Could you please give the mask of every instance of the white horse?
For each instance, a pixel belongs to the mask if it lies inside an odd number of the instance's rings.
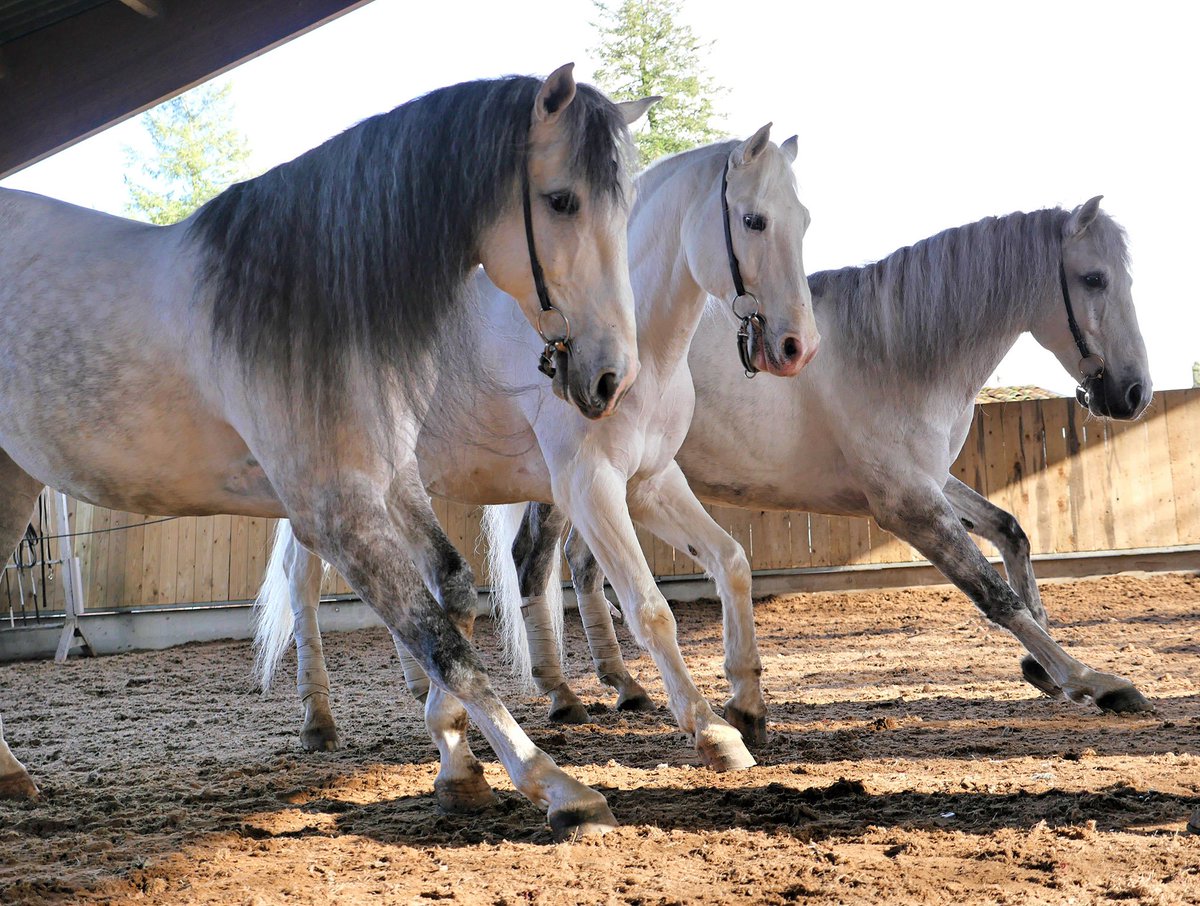
[[[733,301],[745,325],[744,335],[725,329],[722,356],[738,366],[794,375],[815,352],[818,341],[800,251],[809,216],[797,197],[792,170],[797,140],[774,146],[767,125],[746,141],[716,143],[653,164],[637,181],[638,197],[629,221],[631,275],[636,294],[641,375],[614,418],[590,423],[554,400],[532,375],[529,337],[514,329],[509,306],[497,289],[461,341],[474,347],[500,387],[498,392],[479,392],[476,410],[496,440],[492,445],[465,444],[450,430],[423,433],[417,446],[422,475],[432,493],[473,504],[553,499],[604,563],[639,642],[649,649],[664,678],[672,712],[706,764],[717,770],[743,768],[755,763],[736,728],[718,717],[695,686],[677,645],[674,619],[642,554],[633,524],[635,520],[671,541],[685,532],[704,551],[698,554],[713,571],[729,614],[731,637],[746,626],[745,646],[754,651],[749,565],[741,548],[710,518],[688,488],[673,459],[692,418],[693,389],[685,357],[709,294]],[[320,575],[318,563],[281,528],[260,601],[260,670],[267,683],[295,627],[300,695],[305,701],[304,744],[309,748],[337,746],[316,622]],[[437,789],[444,807],[476,808],[490,797],[481,769],[461,736],[450,733],[456,706],[431,690],[425,715],[443,756]],[[735,701],[747,714],[764,710],[756,661],[735,677]],[[429,579],[435,588],[472,588],[471,572],[460,558],[432,566]],[[553,608],[529,635],[540,646],[552,639]],[[537,681],[546,691],[567,690],[560,675],[542,674]],[[404,658],[410,686],[419,696],[423,689],[419,668]],[[548,562],[525,578],[544,588]],[[579,703],[573,697],[556,705],[568,713]]]
[[[528,321],[549,332],[571,325],[546,339],[566,373],[562,381],[587,417],[609,414],[637,373],[636,337],[626,255],[628,114],[594,89],[576,85],[568,64],[544,80],[517,76],[444,88],[364,122],[286,165],[228,190],[183,223],[163,228],[139,224],[21,192],[0,191],[0,412],[0,477],[5,493],[0,530],[14,547],[40,490],[46,484],[98,505],[153,514],[233,514],[290,518],[299,539],[336,565],[445,692],[458,698],[494,748],[519,791],[545,808],[559,834],[613,824],[604,797],[573,780],[532,744],[497,698],[468,639],[473,613],[442,609],[427,592],[414,563],[428,560],[433,519],[412,452],[436,380],[447,372],[484,374],[471,349],[446,346],[446,331],[468,314],[477,264],[514,298]],[[37,787],[6,745],[0,742],[0,796],[36,796]],[[439,422],[470,401],[440,397]],[[51,363],[30,354],[40,344],[61,352]]]
[[[1010,631],[1030,653],[1021,663],[1025,678],[1043,692],[1117,712],[1152,710],[1129,680],[1092,670],[1063,651],[1052,638],[1033,572],[1028,541],[1017,520],[948,473],[967,436],[977,392],[1021,333],[1028,331],[1081,381],[1079,400],[1096,416],[1131,419],[1143,413],[1152,396],[1146,353],[1133,306],[1124,233],[1100,208],[1097,196],[1071,212],[1055,209],[990,218],[936,235],[874,264],[811,275],[816,318],[823,337],[822,354],[797,380],[743,382],[723,352],[725,325],[714,318],[701,325],[689,358],[698,400],[691,429],[677,459],[691,486],[707,502],[760,509],[805,510],[833,515],[872,516],[884,528],[913,545],[974,601],[990,621]],[[581,540],[572,536],[567,549],[589,643],[598,623],[611,635],[611,618],[602,594],[603,578]],[[748,609],[732,616],[747,623],[730,636],[726,614],[727,671],[733,676],[743,668],[742,639],[753,636]],[[520,539],[515,550],[525,559],[556,555],[558,536]],[[1008,578],[1007,585],[967,536],[970,530],[1000,548]],[[533,673],[560,671],[553,646],[534,649]],[[625,669],[614,644],[592,652],[608,671]],[[681,551],[696,543],[696,532],[668,539]]]

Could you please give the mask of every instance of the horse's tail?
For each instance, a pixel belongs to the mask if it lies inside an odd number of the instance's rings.
[[[284,654],[292,643],[295,625],[291,602],[291,583],[287,572],[289,552],[293,547],[300,548],[295,539],[288,520],[281,519],[278,523],[273,549],[263,581],[254,604],[255,632],[254,644],[255,656],[254,671],[264,692],[268,690]]]
[[[502,639],[504,653],[514,673],[528,688],[532,687],[532,659],[523,616],[520,583],[512,553],[513,543],[521,529],[526,505],[521,504],[484,507],[482,526],[487,542],[493,616]],[[560,558],[556,555],[546,598],[550,611],[555,642],[561,649],[563,613]]]

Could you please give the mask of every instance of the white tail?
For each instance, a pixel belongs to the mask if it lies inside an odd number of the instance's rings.
[[[293,644],[295,621],[291,599],[291,583],[288,573],[288,554],[294,544],[298,548],[288,520],[281,519],[278,523],[273,547],[267,570],[254,605],[255,635],[254,642],[255,658],[254,671],[263,692],[268,691],[285,652]],[[329,569],[328,564],[323,564],[324,571]]]
[[[533,688],[532,664],[529,645],[521,610],[522,600],[518,575],[512,555],[512,546],[521,526],[526,503],[485,507],[481,523],[487,545],[493,617],[502,640],[504,653],[514,672],[528,690]],[[561,571],[561,558],[556,551],[549,583],[545,592],[560,661],[562,656],[563,610]]]

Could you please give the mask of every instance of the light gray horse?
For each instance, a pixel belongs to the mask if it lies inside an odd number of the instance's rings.
[[[809,215],[798,199],[792,170],[797,140],[774,145],[765,126],[746,141],[713,144],[657,162],[637,179],[638,198],[629,221],[631,275],[635,289],[642,372],[616,416],[590,423],[556,401],[532,377],[528,331],[513,331],[511,306],[496,290],[458,342],[476,348],[498,388],[476,392],[476,410],[496,439],[492,444],[468,444],[446,429],[419,437],[420,472],[432,493],[472,504],[536,499],[556,501],[602,558],[638,640],[650,651],[665,680],[672,712],[706,764],[720,771],[754,764],[738,730],[737,714],[764,712],[757,663],[738,675],[731,724],[718,717],[693,682],[677,644],[674,619],[640,550],[633,519],[672,539],[683,533],[703,533],[703,560],[717,575],[733,634],[747,626],[754,649],[749,566],[740,547],[721,530],[692,495],[673,461],[692,415],[693,390],[685,357],[709,294],[733,301],[746,323],[744,338],[733,323],[723,330],[723,358],[784,376],[795,374],[815,352],[818,340],[800,251]],[[299,690],[306,710],[301,740],[311,749],[338,745],[316,619],[321,566],[281,528],[260,601],[260,668],[267,683],[295,628]],[[445,808],[470,809],[486,803],[491,796],[465,740],[441,731],[453,724],[435,689],[430,692],[425,715],[444,759],[436,788]],[[429,578],[435,589],[472,587],[470,569],[459,558],[435,565]],[[538,681],[544,690],[566,692],[555,706],[578,716],[582,708],[558,675],[542,674]],[[528,633],[538,646],[552,643],[555,607]],[[410,686],[419,696],[425,691],[422,670],[400,651]],[[523,581],[544,590],[548,563],[541,563]],[[638,688],[626,687],[622,703],[633,708],[647,700]],[[464,377],[447,374],[443,387],[456,397],[464,390],[447,383]],[[519,617],[506,625],[520,633]]]
[[[497,698],[469,641],[474,612],[459,600],[434,601],[417,568],[440,554],[434,518],[418,475],[413,449],[437,378],[449,371],[480,376],[473,350],[446,345],[447,331],[470,311],[477,265],[518,302],[527,320],[540,328],[582,417],[609,415],[637,373],[636,336],[626,257],[628,115],[594,89],[576,85],[568,64],[544,80],[517,76],[444,88],[364,122],[286,165],[227,190],[185,222],[165,228],[139,224],[21,192],[0,191],[0,417],[0,481],[5,492],[0,532],[12,549],[44,484],[95,504],[150,514],[233,514],[289,518],[300,541],[336,565],[445,693],[457,698],[494,748],[518,790],[544,809],[559,835],[613,825],[604,797],[573,780],[532,744]],[[0,743],[0,796],[35,796],[38,789],[5,743]],[[471,400],[442,398],[436,421],[449,424]],[[60,353],[49,362],[30,350],[51,345]]]
[[[1025,678],[1046,694],[1093,702],[1106,711],[1147,711],[1152,707],[1127,679],[1094,671],[1065,652],[1051,637],[1032,568],[1028,541],[1017,520],[948,473],[967,436],[977,392],[1021,333],[1028,331],[1081,381],[1080,400],[1096,416],[1131,419],[1143,413],[1152,395],[1145,350],[1133,306],[1124,231],[1100,210],[1097,196],[1071,212],[1058,209],[990,218],[936,235],[874,264],[811,275],[816,317],[823,338],[822,355],[794,381],[742,381],[723,351],[724,319],[707,319],[698,332],[689,360],[696,387],[696,412],[677,461],[698,495],[707,502],[760,509],[805,510],[833,515],[874,516],[881,526],[914,546],[975,602],[988,619],[1011,632],[1031,653],[1021,662]],[[589,640],[613,631],[600,572],[581,538],[571,535],[567,552]],[[534,503],[514,551],[525,563],[557,554],[558,532],[537,529],[562,520]],[[751,625],[730,633],[726,614],[726,669],[731,681],[759,658],[744,642],[754,638]],[[1008,576],[1007,585],[967,535],[970,530],[999,547]],[[626,671],[614,644],[592,651],[601,678]],[[553,647],[540,646],[532,672],[562,674]],[[702,535],[688,530],[666,538],[680,551],[690,551]],[[506,605],[512,612],[522,603],[511,596]]]

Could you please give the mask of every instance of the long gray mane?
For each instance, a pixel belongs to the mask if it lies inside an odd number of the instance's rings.
[[[1070,212],[1059,208],[989,218],[939,233],[872,264],[810,274],[815,309],[836,335],[836,342],[867,367],[877,366],[891,375],[928,379],[945,370],[950,360],[983,362],[989,370],[1031,318],[1050,293],[1060,296],[1058,275],[1062,230]],[[1089,228],[1115,260],[1127,260],[1125,232],[1102,211]]]
[[[233,349],[249,373],[276,374],[295,384],[291,391],[310,404],[335,401],[352,368],[360,366],[405,390],[404,375],[420,368],[436,348],[443,333],[459,320],[484,231],[519,197],[533,105],[541,83],[537,78],[515,76],[464,83],[435,91],[361,123],[290,162],[229,189],[200,209],[189,227],[203,249],[215,349]],[[581,84],[560,121],[571,143],[571,169],[594,197],[620,201],[629,134],[618,108],[597,90]]]

